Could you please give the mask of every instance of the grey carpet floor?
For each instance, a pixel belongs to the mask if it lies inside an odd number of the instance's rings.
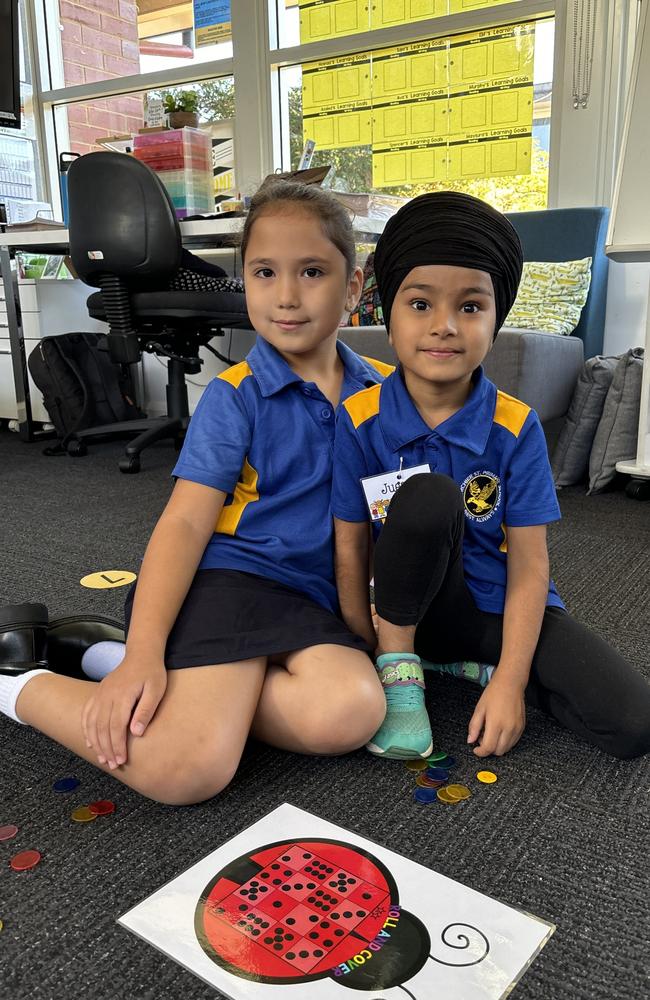
[[[428,696],[437,744],[457,757],[456,778],[470,782],[476,794],[460,807],[421,807],[412,800],[413,778],[399,762],[379,762],[363,752],[336,759],[305,759],[252,744],[232,785],[219,797],[193,808],[166,808],[143,799],[33,731],[0,717],[0,825],[14,823],[21,829],[15,840],[0,843],[0,996],[9,1000],[66,1000],[71,995],[99,1000],[207,1000],[220,994],[115,924],[117,916],[285,800],[304,808],[489,895],[555,923],[558,930],[515,989],[518,1000],[629,1000],[650,996],[648,923],[650,822],[650,761],[618,762],[585,745],[534,710],[518,748],[492,765],[500,777],[496,786],[477,787],[475,761],[462,742],[477,694],[473,686],[434,677],[429,680]],[[116,467],[120,444],[95,445],[84,459],[42,458],[40,445],[28,446],[1,430],[0,604],[39,600],[47,604],[52,616],[84,612],[121,615],[123,591],[87,591],[78,580],[92,570],[138,569],[146,541],[171,489],[172,448],[164,444],[147,451],[139,476],[121,476]],[[550,531],[551,570],[570,610],[615,645],[644,675],[650,676],[650,504],[634,503],[618,492],[591,498],[576,488],[561,493],[563,520]],[[71,809],[101,797],[117,802],[116,814],[86,825],[71,823]],[[16,851],[34,847],[43,853],[42,863],[31,872],[15,874],[7,862]],[[65,797],[51,788],[56,777],[73,773],[82,780],[78,789]]]

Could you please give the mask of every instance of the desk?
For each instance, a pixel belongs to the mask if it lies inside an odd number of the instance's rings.
[[[17,250],[35,253],[66,255],[69,250],[69,233],[67,229],[45,229],[40,231],[10,230],[0,234],[0,265],[6,303],[8,330],[17,407],[17,415],[20,437],[27,442],[35,440],[23,331],[15,305],[12,280],[11,259]],[[179,222],[183,246],[196,249],[216,249],[229,244],[234,234],[241,231],[244,219],[223,217],[218,219],[183,221]],[[356,219],[355,231],[358,241],[374,243],[386,224],[384,219]]]

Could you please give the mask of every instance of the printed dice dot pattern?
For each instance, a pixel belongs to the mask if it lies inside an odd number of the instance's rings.
[[[230,926],[306,975],[326,958],[329,951],[344,942],[350,932],[386,900],[387,892],[360,879],[330,862],[294,845],[256,875],[211,908],[212,913],[227,922]],[[353,942],[353,951],[359,948],[358,942]]]

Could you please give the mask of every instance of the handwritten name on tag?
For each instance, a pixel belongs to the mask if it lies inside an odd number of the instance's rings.
[[[385,472],[375,476],[362,478],[361,482],[372,521],[383,521],[387,515],[391,499],[407,479],[414,475],[431,471],[428,463],[411,468],[402,468],[398,471]]]

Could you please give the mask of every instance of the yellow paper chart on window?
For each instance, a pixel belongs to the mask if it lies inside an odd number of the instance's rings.
[[[363,31],[408,23],[508,3],[512,0],[375,0],[371,3],[366,0],[297,0],[300,11],[300,41],[304,44],[312,41],[329,39]]]
[[[342,58],[338,58],[311,63],[303,69],[302,82],[303,117],[303,136],[315,140],[318,149],[331,149],[370,145],[372,140],[370,65],[370,53],[365,53]]]
[[[368,30],[370,25],[369,6],[367,0],[299,0],[300,16],[300,42],[305,43],[338,37]]]
[[[380,188],[456,180],[470,180],[488,177],[511,176],[530,172],[532,144],[530,130],[519,132],[514,130],[495,137],[491,134],[470,139],[457,140],[454,136],[437,143],[407,144],[403,146],[373,147],[372,161],[373,187]]]
[[[315,139],[320,148],[331,149],[373,144],[373,183],[375,187],[397,186],[443,180],[529,173],[531,168],[533,100],[534,23],[485,29],[448,38],[426,41],[313,64],[303,70],[303,112],[304,136]]]

